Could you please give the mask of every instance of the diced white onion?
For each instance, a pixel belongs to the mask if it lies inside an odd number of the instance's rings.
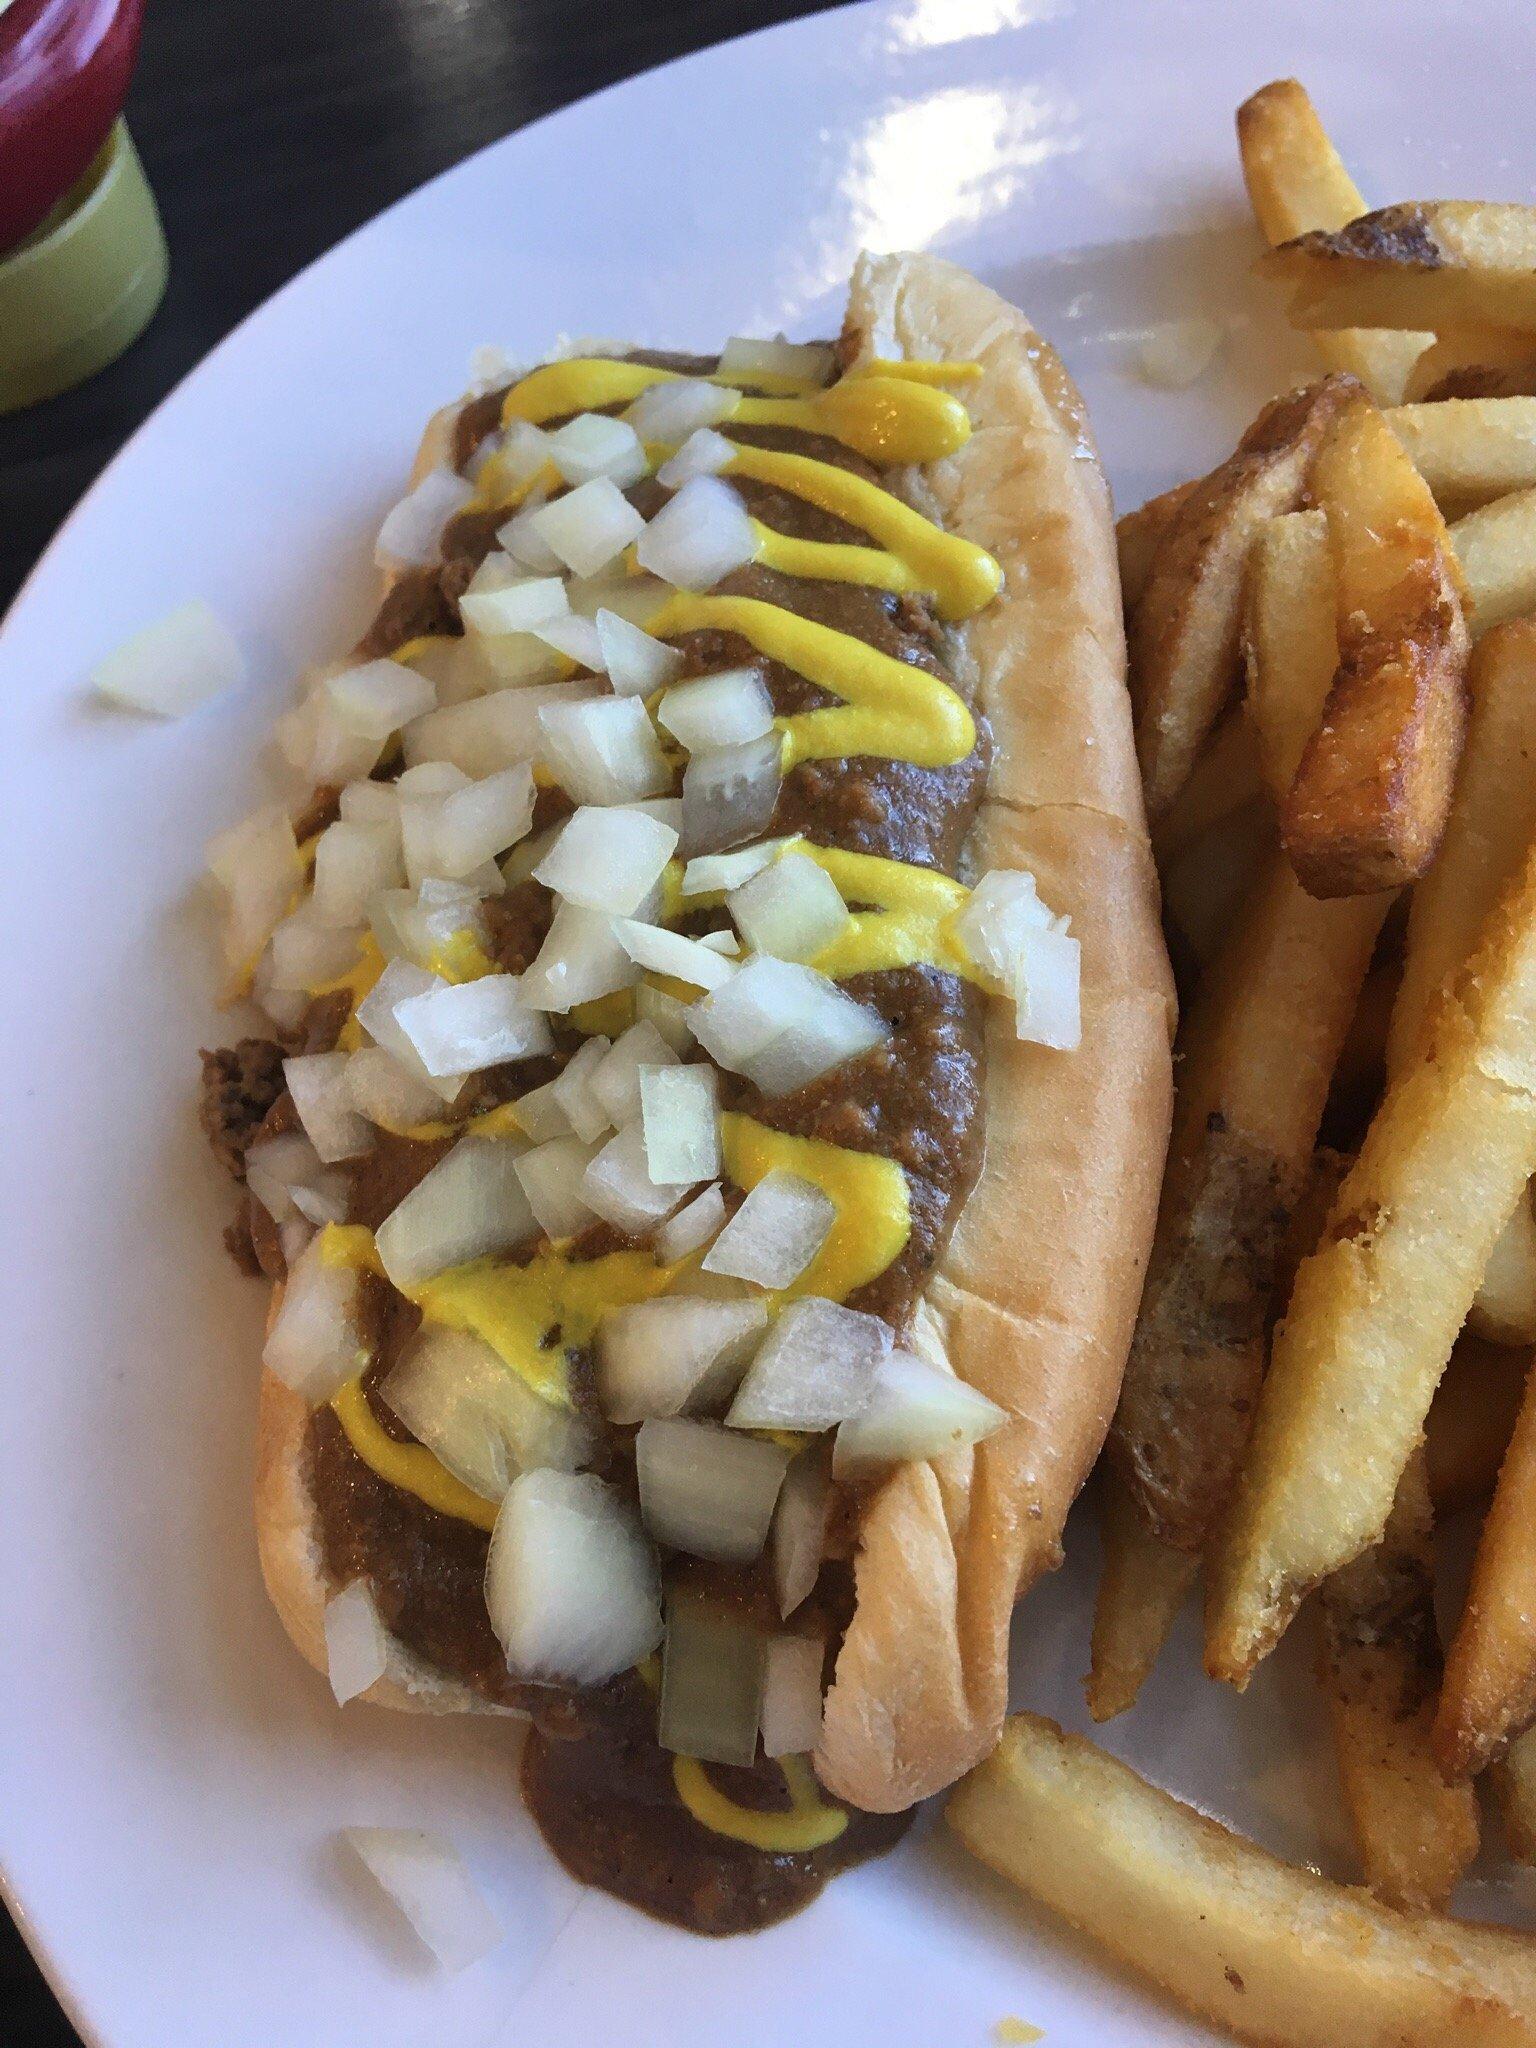
[[[356,961],[361,935],[357,929],[337,929],[317,922],[308,903],[278,924],[272,933],[269,972],[269,986],[279,991],[309,990],[345,974]]]
[[[97,694],[122,708],[164,717],[178,717],[218,694],[241,685],[248,674],[245,659],[232,634],[206,602],[195,598],[135,632],[93,668],[89,678]]]
[[[862,1411],[871,1397],[877,1367],[892,1343],[889,1328],[879,1319],[818,1297],[788,1303],[751,1364],[726,1418],[731,1427],[819,1432],[833,1427]]]
[[[641,1081],[644,1070],[670,1068],[676,1064],[677,1056],[651,1023],[639,1021],[625,1030],[591,1072],[591,1089],[610,1121],[617,1129],[641,1116]],[[705,1175],[681,1175],[680,1179],[699,1179]],[[652,1174],[658,1181],[666,1177]]]
[[[387,1277],[403,1292],[449,1267],[509,1249],[537,1234],[536,1221],[514,1171],[519,1147],[506,1139],[484,1139],[471,1136],[461,1139],[395,1208],[376,1233],[376,1247]]]
[[[435,826],[436,871],[448,880],[468,876],[488,861],[494,860],[531,829],[536,788],[530,766],[518,763],[443,797]]]
[[[388,1639],[366,1579],[358,1578],[327,1600],[323,1622],[328,1674],[336,1701],[340,1706],[363,1694],[386,1673],[388,1658]]]
[[[747,944],[755,951],[798,962],[809,961],[842,936],[851,927],[851,913],[829,874],[807,855],[792,850],[729,895],[726,906]]]
[[[582,1193],[584,1175],[595,1154],[592,1146],[571,1135],[561,1135],[539,1144],[521,1155],[515,1169],[540,1227],[552,1240],[574,1236],[595,1219],[595,1212]]]
[[[568,595],[573,613],[596,622],[597,614],[604,609],[642,630],[670,596],[667,587],[651,576],[632,571],[620,557],[592,578],[571,577],[568,581]]]
[[[577,1005],[634,984],[639,971],[615,933],[614,921],[604,913],[561,901],[537,956],[522,978],[523,1001],[532,1008],[564,1014]]]
[[[719,360],[718,371],[719,376],[749,385],[761,379],[799,381],[821,385],[830,378],[835,364],[834,352],[829,345],[817,343],[792,344],[782,338],[766,339],[738,336],[728,340]]]
[[[739,407],[739,393],[702,379],[685,378],[653,384],[640,394],[624,415],[642,442],[672,446],[681,442],[693,431],[718,424]]]
[[[591,620],[574,614],[548,622],[535,630],[535,637],[543,644],[574,662],[581,668],[597,673],[603,670],[603,656],[601,642],[595,625]]]
[[[386,831],[392,834],[398,845],[400,828],[398,790],[393,782],[358,779],[348,783],[339,793],[338,806],[341,821]]]
[[[517,1098],[514,1104],[519,1124],[530,1139],[537,1145],[570,1134],[570,1124],[555,1095],[553,1083],[547,1083]]]
[[[539,757],[545,737],[539,714],[549,706],[571,703],[593,695],[599,686],[594,679],[578,679],[511,689],[440,708],[414,722],[402,735],[405,759],[412,764],[440,761],[452,763],[470,776],[481,777]]]
[[[725,928],[701,934],[699,943],[727,958],[737,959],[742,953],[742,944],[737,934]]]
[[[670,1295],[613,1309],[601,1324],[597,1345],[599,1389],[605,1413],[614,1423],[627,1424],[722,1406],[728,1400],[766,1324],[766,1308],[760,1300],[718,1301]]]
[[[980,878],[954,922],[954,932],[974,966],[1006,986],[1010,982],[1021,945],[1027,933],[1051,929],[1056,922],[1047,906],[1040,900],[1034,876],[1026,870],[991,870]]]
[[[695,940],[661,927],[622,917],[612,922],[619,943],[637,966],[672,977],[705,990],[716,990],[730,980],[737,970],[717,952]]]
[[[338,671],[325,678],[317,692],[338,724],[357,741],[356,764],[343,771],[334,765],[321,779],[341,782],[366,773],[374,767],[392,735],[428,713],[436,704],[436,689],[431,680],[408,666],[385,657]]]
[[[737,453],[736,445],[711,427],[701,427],[694,430],[657,472],[658,481],[664,488],[675,489],[696,476],[718,474],[729,468]]]
[[[737,491],[717,477],[700,475],[683,484],[674,497],[648,522],[636,543],[636,559],[640,566],[665,581],[687,590],[704,591],[753,558],[758,547],[755,526]]]
[[[829,1462],[824,1442],[809,1446],[794,1458],[785,1477],[775,1512],[770,1545],[775,1588],[782,1617],[791,1614],[813,1590],[823,1561],[831,1496]]]
[[[581,484],[536,512],[530,522],[533,532],[563,564],[582,577],[594,575],[645,534],[647,524],[610,478],[601,475]]]
[[[1181,390],[1193,385],[1205,374],[1224,343],[1227,330],[1223,323],[1200,316],[1155,325],[1144,335],[1137,357],[1137,368],[1142,381],[1157,388]]]
[[[493,1533],[486,1575],[486,1597],[491,1620],[514,1677],[593,1686],[632,1668],[659,1645],[662,1635],[659,1580],[654,1555],[633,1515],[617,1494],[595,1476],[540,1470],[522,1474],[508,1489]]]
[[[284,1079],[306,1134],[322,1163],[331,1164],[361,1155],[373,1147],[373,1134],[366,1120],[356,1111],[346,1082],[350,1056],[342,1051],[292,1057],[284,1062]]]
[[[820,1740],[823,1716],[822,1678],[826,1647],[818,1637],[784,1634],[771,1638],[766,1645],[760,1722],[763,1754],[771,1758],[812,1753]]]
[[[834,1443],[834,1468],[839,1471],[867,1464],[928,1460],[987,1437],[1009,1420],[1006,1411],[948,1371],[907,1351],[894,1349],[880,1363],[869,1403],[861,1413],[840,1425]]]
[[[430,470],[386,517],[380,529],[375,550],[375,560],[380,569],[395,570],[432,565],[440,560],[443,530],[473,495],[473,487],[466,478],[443,466]]]
[[[532,581],[525,570],[504,551],[493,549],[483,557],[466,586],[465,595],[491,594],[503,591],[514,585],[526,584]]]
[[[553,1041],[546,1018],[523,1003],[519,977],[496,973],[425,992],[397,1004],[395,1017],[433,1079],[474,1074],[494,1065],[552,1051]]]
[[[443,1099],[425,1082],[409,1071],[381,1046],[367,1046],[349,1055],[345,1079],[348,1098],[358,1113],[372,1123],[394,1132],[404,1131],[440,1116]]]
[[[303,1132],[289,1132],[251,1142],[244,1153],[243,1166],[247,1188],[279,1225],[294,1213],[293,1191],[300,1186],[312,1185],[321,1179],[322,1163],[312,1143]]]
[[[545,467],[549,460],[549,436],[540,428],[526,420],[516,420],[503,431],[499,453],[499,480],[515,489],[530,483]]]
[[[462,882],[439,877],[425,876],[417,890],[385,890],[369,903],[369,917],[376,941],[388,960],[404,957],[423,968],[431,968],[444,947],[465,931],[481,942],[485,936],[481,904],[482,896],[494,892],[491,877],[499,884],[499,872],[491,865],[475,871]]]
[[[680,1055],[685,1054],[695,1043],[687,1019],[687,1005],[671,994],[642,982],[635,991],[636,1014],[638,1019],[653,1024],[664,1040]]]
[[[719,1185],[715,1184],[704,1190],[658,1227],[654,1240],[654,1249],[658,1262],[664,1265],[677,1263],[714,1237],[725,1222],[724,1197]]]
[[[592,1087],[593,1075],[610,1048],[610,1040],[600,1033],[582,1042],[550,1086],[551,1094],[576,1136],[589,1144],[610,1128],[609,1120]]]
[[[528,570],[541,574],[557,573],[566,566],[562,558],[542,535],[537,522],[548,502],[549,492],[545,485],[539,484],[529,491],[518,511],[496,531],[496,539],[512,558]]]
[[[585,1171],[582,1187],[583,1196],[599,1216],[627,1235],[642,1235],[676,1206],[685,1190],[685,1185],[657,1185],[649,1176],[641,1126],[636,1123],[619,1132],[605,1144]]]
[[[357,1010],[357,1020],[363,1030],[414,1078],[430,1087],[444,1103],[452,1100],[459,1091],[460,1081],[432,1077],[423,1065],[413,1042],[395,1017],[396,1006],[407,999],[447,986],[441,977],[407,959],[389,959],[381,976]]]
[[[467,590],[458,602],[467,628],[485,636],[527,632],[569,613],[565,586],[558,576],[534,577],[512,581],[495,590]]]
[[[577,415],[548,436],[548,452],[566,483],[577,486],[597,477],[610,478],[621,490],[635,483],[645,474],[648,466],[645,450],[633,426],[621,419],[593,413]]]
[[[379,1397],[460,1483],[487,1500],[500,1502],[518,1472],[541,1468],[572,1470],[591,1452],[590,1433],[575,1414],[543,1399],[490,1346],[471,1333],[428,1325],[414,1338],[379,1386]]]
[[[728,893],[739,888],[777,859],[781,851],[793,842],[781,838],[766,841],[728,853],[695,856],[686,862],[682,882],[682,893],[684,898],[713,893]]]
[[[782,737],[776,730],[751,741],[691,755],[682,778],[684,850],[690,855],[721,852],[762,834],[772,821],[782,779]]]
[[[316,844],[311,912],[317,923],[337,927],[351,927],[365,922],[369,900],[380,891],[398,888],[405,880],[398,823],[392,828],[387,824],[365,824],[339,819],[322,832]]]
[[[763,1679],[764,1637],[746,1616],[705,1592],[679,1584],[667,1594],[666,1633],[656,1739],[665,1750],[719,1764],[750,1767],[755,1760]]]
[[[744,1074],[765,1094],[776,1095],[802,1088],[839,1065],[878,1046],[891,1035],[891,1026],[873,1011],[851,1000],[836,984],[804,965],[758,955],[690,1009],[689,1018],[696,1037],[719,1065]]]
[[[451,1844],[442,1837],[415,1830],[369,1827],[343,1830],[343,1837],[443,1968],[456,1972],[481,1958],[502,1939],[502,1928]]]
[[[472,395],[482,395],[515,382],[521,373],[515,362],[498,344],[480,344],[471,351],[469,389]]]
[[[540,711],[542,755],[576,804],[617,804],[666,792],[673,778],[642,700],[634,697],[607,697],[571,703],[546,704]]]
[[[271,984],[271,952],[268,946],[258,958],[249,978],[249,995],[251,1000],[283,1035],[296,1035],[302,1027],[310,999],[306,991],[279,991]]]
[[[294,1186],[290,1191],[293,1204],[298,1215],[315,1228],[344,1221],[350,1197],[350,1187],[346,1176],[336,1171],[330,1171],[321,1175],[311,1184]]]
[[[822,1248],[837,1218],[837,1206],[823,1190],[791,1172],[775,1169],[757,1183],[715,1241],[703,1262],[704,1270],[744,1279],[773,1290],[788,1287],[810,1266]]]
[[[224,945],[226,964],[232,972],[245,969],[267,941],[279,920],[286,914],[304,879],[291,819],[280,806],[272,806],[259,811],[210,842],[207,852],[208,867],[226,894]]]
[[[718,1562],[745,1563],[762,1554],[789,1454],[775,1444],[724,1429],[717,1424],[675,1417],[644,1421],[636,1438],[635,1453],[642,1519],[653,1537],[666,1547]]]
[[[567,901],[615,915],[632,916],[659,879],[678,842],[677,832],[637,808],[584,806],[573,812],[534,871],[535,878]]]
[[[679,1066],[668,1047],[666,1064],[648,1064],[640,1070],[638,1092],[648,1171],[657,1183],[694,1183],[717,1176],[722,1168],[715,1069],[702,1065]],[[636,1025],[633,1030],[653,1031],[649,1025]]]
[[[755,740],[771,731],[773,724],[772,700],[761,676],[755,668],[743,667],[718,672],[675,685],[664,693],[657,708],[657,722],[691,752],[703,752]]]
[[[1031,932],[1023,941],[1015,967],[1012,987],[1017,1009],[1017,1035],[1021,1039],[1059,1050],[1076,1050],[1081,1042],[1081,1015],[1080,992],[1081,956],[1080,942],[1063,931]]]
[[[595,621],[602,657],[601,663],[616,695],[648,696],[671,680],[683,666],[683,654],[606,606],[597,610]]]
[[[315,1237],[288,1271],[278,1309],[264,1343],[263,1363],[274,1376],[314,1407],[328,1401],[360,1370],[367,1356],[361,1323],[361,1276],[354,1267],[328,1264],[322,1253],[323,1238]]]

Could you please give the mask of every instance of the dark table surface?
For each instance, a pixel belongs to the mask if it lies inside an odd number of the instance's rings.
[[[233,325],[311,259],[402,194],[480,146],[574,99],[673,57],[775,21],[818,11],[827,0],[638,0],[596,8],[571,0],[240,0],[149,0],[140,66],[127,110],[161,208],[171,253],[169,295],[149,330],[122,360],[80,390],[0,422],[0,604],[5,607],[73,502],[152,407]],[[77,2041],[4,1914],[0,1911],[0,2042],[7,2048],[72,2048]],[[216,2043],[167,2042],[163,2048],[218,2048]]]

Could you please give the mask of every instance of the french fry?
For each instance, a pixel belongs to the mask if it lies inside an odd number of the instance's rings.
[[[1250,557],[1241,641],[1249,722],[1256,736],[1262,769],[1277,806],[1284,800],[1321,713],[1338,664],[1337,591],[1325,512],[1315,508],[1274,517],[1260,530]]]
[[[1513,1739],[1503,1758],[1492,1767],[1490,1774],[1509,1852],[1514,1859],[1525,1864],[1536,1864],[1536,1729]]]
[[[1414,364],[1403,393],[1405,402],[1416,403],[1460,399],[1488,399],[1536,394],[1536,337],[1491,329],[1450,331],[1435,338]]]
[[[1306,232],[1270,251],[1257,264],[1258,273],[1292,289],[1290,317],[1295,326],[1312,329],[1359,327],[1444,331],[1469,328],[1536,330],[1536,208],[1515,204],[1474,201],[1405,202],[1365,214],[1336,230]]]
[[[1460,600],[1460,575],[1435,501],[1374,404],[1362,394],[1342,410],[1322,440],[1313,469],[1313,489],[1325,513],[1336,579],[1339,665],[1326,705],[1280,811],[1282,842],[1300,880],[1313,895],[1332,898],[1399,886],[1420,876],[1434,857],[1446,821],[1465,724],[1468,640]]]
[[[1240,2040],[1273,2048],[1530,2048],[1536,2041],[1536,1953],[1529,1939],[1510,1930],[1399,1910],[1276,1858],[1145,1780],[1085,1738],[1069,1735],[1045,1718],[1025,1713],[1008,1721],[998,1750],[949,1796],[945,1820],[974,1856],[1164,1989],[1189,2010],[1231,2030]]]
[[[1149,815],[1156,822],[1171,807],[1230,696],[1236,679],[1245,564],[1252,541],[1266,519],[1295,507],[1327,424],[1359,387],[1352,379],[1333,377],[1274,401],[1259,415],[1227,462],[1193,487],[1174,515],[1128,623],[1131,687],[1137,710],[1137,740]]]
[[[1468,1320],[1469,1328],[1493,1343],[1511,1346],[1536,1344],[1536,1220],[1527,1194],[1519,1200],[1488,1260]]]
[[[1470,1784],[1446,1785],[1435,1763],[1430,1740],[1443,1661],[1434,1608],[1433,1522],[1424,1455],[1418,1452],[1408,1463],[1381,1541],[1323,1584],[1318,1593],[1318,1675],[1328,1707],[1341,1783],[1367,1882],[1386,1903],[1411,1909],[1443,1907],[1479,1847],[1477,1800]]]
[[[1454,398],[1433,403],[1406,404],[1387,411],[1384,417],[1447,517],[1456,517],[1511,492],[1536,488],[1536,397]]]
[[[1198,1557],[1167,1545],[1153,1535],[1113,1473],[1106,1471],[1101,1478],[1100,1517],[1103,1556],[1092,1627],[1090,1672],[1084,1688],[1089,1712],[1097,1723],[1112,1718],[1132,1707],[1161,1650],[1198,1570]]]
[[[1257,736],[1243,705],[1239,702],[1227,713],[1211,737],[1175,803],[1163,819],[1152,841],[1159,868],[1166,868],[1202,836],[1253,801],[1262,791]]]
[[[1211,825],[1169,862],[1162,875],[1164,916],[1170,944],[1183,981],[1191,979],[1208,965],[1266,861],[1273,856],[1278,843],[1272,806],[1260,795]]]
[[[1266,240],[1273,246],[1313,230],[1339,230],[1366,211],[1365,202],[1334,147],[1304,87],[1295,79],[1282,79],[1262,87],[1237,110],[1237,133],[1244,177],[1253,210]],[[1327,367],[1356,374],[1380,404],[1398,404],[1417,356],[1435,339],[1430,333],[1399,333],[1361,328],[1318,331],[1311,337]]]
[[[1536,1721],[1536,1602],[1531,1597],[1536,1578],[1536,1376],[1532,1374],[1527,1386],[1479,1541],[1466,1602],[1450,1648],[1434,1733],[1436,1755],[1444,1773],[1453,1778],[1475,1773],[1502,1754],[1510,1739]]]
[[[1425,1426],[1425,1450],[1430,1493],[1436,1515],[1442,1518],[1464,1507],[1486,1500],[1493,1490],[1521,1402],[1529,1360],[1528,1352],[1491,1344],[1464,1330],[1435,1394]]]
[[[1277,1269],[1290,1215],[1311,1174],[1317,1132],[1334,1068],[1390,897],[1323,903],[1305,893],[1286,860],[1275,856],[1243,905],[1189,1010],[1181,1036],[1174,1125],[1158,1223],[1110,1446],[1113,1461],[1147,1526],[1160,1541],[1196,1553],[1228,1503],[1245,1447],[1264,1366],[1266,1332]],[[1283,660],[1277,678],[1262,681],[1249,700],[1262,717],[1260,747],[1277,787],[1286,787],[1328,687],[1332,662]],[[1329,559],[1313,552],[1309,572],[1328,589]],[[1315,593],[1296,591],[1299,608],[1317,610]],[[1250,633],[1250,665],[1268,658]],[[1274,640],[1289,653],[1276,622]]]
[[[1498,625],[1536,611],[1536,493],[1536,489],[1508,494],[1462,517],[1450,528],[1450,542],[1468,588],[1471,633],[1476,639]]]
[[[1403,1072],[1393,1081],[1335,1204],[1323,1245],[1301,1265],[1285,1319],[1278,1329],[1238,1496],[1207,1562],[1207,1669],[1240,1687],[1286,1628],[1305,1594],[1377,1540],[1495,1240],[1536,1164],[1536,852],[1531,853],[1487,920],[1463,975],[1435,1006]]]
[[[1117,551],[1124,610],[1129,614],[1143,591],[1157,551],[1171,524],[1174,515],[1194,486],[1183,482],[1120,517],[1116,526]]]

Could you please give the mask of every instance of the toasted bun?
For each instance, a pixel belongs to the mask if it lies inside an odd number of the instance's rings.
[[[1111,504],[1079,396],[1059,360],[1018,311],[958,268],[926,255],[862,258],[853,281],[847,331],[866,354],[979,360],[986,374],[964,393],[976,429],[957,457],[894,481],[914,505],[997,555],[1007,575],[1003,596],[953,637],[953,658],[991,726],[995,757],[967,852],[971,868],[1028,867],[1053,910],[1069,912],[1083,947],[1083,1044],[1071,1055],[1019,1042],[1007,1005],[988,1006],[984,1168],[918,1312],[914,1344],[1006,1407],[1017,1420],[970,1453],[897,1472],[867,1507],[856,1562],[857,1605],[829,1693],[817,1772],[831,1791],[868,1810],[899,1810],[951,1783],[993,1747],[1006,1709],[1008,1626],[1015,1600],[1060,1559],[1064,1518],[1100,1447],[1118,1394],[1153,1226],[1170,1113],[1173,1004],[1131,730]],[[323,1670],[324,1577],[304,1463],[305,1408],[268,1377],[263,1392],[256,1512],[267,1588],[297,1646]],[[400,1651],[368,1699],[422,1711],[487,1711],[487,1704]],[[429,423],[414,474],[446,458],[452,411]]]

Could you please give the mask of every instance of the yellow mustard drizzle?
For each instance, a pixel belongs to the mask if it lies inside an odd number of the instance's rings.
[[[709,1776],[706,1766],[696,1759],[680,1755],[673,1758],[672,1769],[676,1794],[692,1817],[704,1828],[768,1854],[808,1853],[836,1841],[848,1827],[848,1811],[823,1801],[813,1774],[802,1758],[786,1757],[778,1760],[792,1804],[787,1812],[768,1812],[742,1805],[725,1795]]]
[[[847,931],[816,955],[810,964],[833,979],[924,964],[977,980],[974,969],[954,933],[954,921],[971,894],[963,885],[944,874],[905,863],[796,840],[791,846],[819,865],[836,884],[846,903],[873,906],[854,911]]]
[[[814,1183],[832,1199],[838,1213],[820,1253],[779,1300],[812,1293],[840,1302],[884,1272],[904,1250],[912,1227],[905,1171],[891,1159],[773,1130],[736,1111],[721,1115],[722,1150],[727,1178],[748,1192],[772,1170],[786,1170]]]
[[[377,1475],[396,1488],[413,1495],[438,1512],[469,1523],[488,1532],[494,1527],[498,1505],[478,1495],[451,1474],[430,1451],[420,1444],[399,1442],[390,1437],[378,1420],[364,1392],[360,1376],[347,1382],[330,1403],[351,1447]]]
[[[352,998],[349,1015],[338,1037],[338,1049],[349,1052],[358,1050],[364,1041],[356,1012],[383,973],[385,963],[382,952],[372,933],[368,931],[362,938],[357,959],[345,973],[311,988],[308,992],[312,999],[344,991]]]
[[[647,628],[659,638],[708,629],[738,634],[771,660],[776,660],[843,701],[776,721],[785,737],[784,770],[806,760],[866,755],[903,759],[928,767],[954,765],[974,751],[977,730],[968,707],[947,683],[853,638],[758,599],[678,593],[666,600]]]
[[[961,360],[890,359],[867,357],[845,372],[845,379],[868,377],[895,377],[923,384],[964,384],[978,382],[985,371],[980,362]]]

